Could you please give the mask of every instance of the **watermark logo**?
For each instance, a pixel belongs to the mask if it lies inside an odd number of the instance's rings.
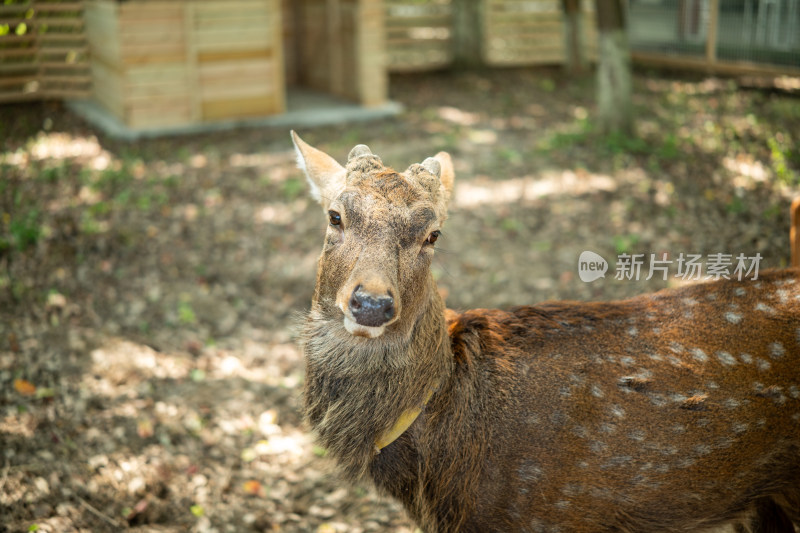
[[[737,255],[720,253],[709,254],[704,257],[700,254],[681,254],[674,260],[668,258],[668,254],[664,253],[659,257],[655,254],[631,254],[623,253],[617,256],[614,279],[620,281],[638,281],[643,278],[646,282],[655,277],[666,281],[673,269],[678,270],[674,274],[675,278],[685,281],[730,279],[743,280],[757,280],[761,256],[758,252],[753,256],[746,256],[741,253]],[[580,254],[578,268],[580,279],[585,282],[591,282],[601,277],[605,278],[609,265],[603,257],[593,251],[585,251]]]
[[[605,278],[605,274],[608,269],[608,263],[603,257],[596,253],[588,250],[582,252],[579,257],[578,266],[579,276],[581,280],[588,283],[594,281],[599,278]]]

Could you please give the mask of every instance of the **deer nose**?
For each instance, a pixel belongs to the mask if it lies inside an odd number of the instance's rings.
[[[355,321],[361,325],[371,327],[378,327],[383,325],[394,317],[395,313],[394,298],[389,294],[377,297],[364,290],[359,284],[354,290],[349,301],[349,307]]]

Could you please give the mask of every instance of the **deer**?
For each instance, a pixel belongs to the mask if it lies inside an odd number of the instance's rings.
[[[501,310],[477,309],[458,312],[446,309],[430,268],[454,186],[453,159],[443,151],[397,173],[363,144],[353,147],[344,165],[291,132],[298,162],[327,221],[312,300],[300,334],[305,366],[303,413],[316,439],[348,480],[370,480],[381,493],[398,500],[424,532],[628,533],[720,531],[794,533],[800,522],[800,269],[763,270],[755,277],[695,283],[612,302],[553,301]]]

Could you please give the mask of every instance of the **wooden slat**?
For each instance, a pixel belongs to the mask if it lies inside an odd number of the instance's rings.
[[[40,43],[58,42],[69,41],[85,41],[87,38],[84,32],[77,33],[58,33],[54,34],[46,33],[38,35],[38,39]]]
[[[18,13],[23,15],[32,8],[33,4],[29,2],[24,4],[14,4],[0,5],[0,16],[4,16]]]
[[[40,69],[45,69],[50,68],[64,70],[89,70],[89,65],[84,62],[72,64],[63,62],[47,61],[39,61],[38,65]]]
[[[64,2],[50,3],[39,1],[37,1],[33,7],[34,7],[36,13],[51,12],[79,12],[84,10],[85,6],[85,2]]]
[[[25,84],[38,79],[35,75],[28,75],[26,76],[20,76],[4,77],[0,78],[0,86]]]
[[[79,75],[72,75],[68,76],[58,75],[45,75],[40,78],[43,83],[68,83],[83,84],[91,82],[92,78],[90,74],[83,74]]]
[[[27,62],[25,63],[10,63],[0,64],[0,73],[11,73],[23,71],[38,70],[38,65],[34,62]]]
[[[54,31],[53,28],[61,27],[78,28],[84,28],[84,22],[82,17],[36,17],[27,25],[32,25],[35,27],[39,27],[44,25],[48,26],[48,31]]]
[[[197,33],[197,47],[199,51],[207,51],[214,50],[218,48],[221,50],[267,48],[272,45],[272,36],[261,28],[254,29],[226,29],[199,31]]]
[[[43,55],[71,54],[84,54],[88,53],[89,47],[85,45],[81,46],[66,47],[60,46],[54,46],[44,47],[46,46],[39,47],[38,52],[40,56]]]
[[[199,79],[201,83],[207,81],[216,79],[237,80],[241,78],[250,78],[254,77],[259,78],[271,76],[274,68],[274,61],[267,59],[253,59],[249,60],[218,62],[200,63],[198,71],[199,75]]]
[[[41,97],[40,95],[34,92],[28,93],[22,93],[18,91],[13,91],[9,92],[0,92],[0,103],[20,102],[27,101],[35,100]]]
[[[16,58],[30,56],[32,57],[36,55],[38,49],[34,48],[18,48],[14,49],[8,49],[0,50],[0,58]]]
[[[232,84],[230,82],[218,81],[214,83],[202,83],[200,90],[201,98],[203,102],[227,99],[244,98],[256,98],[264,96],[271,97],[274,89],[269,80],[258,80],[254,82],[250,80],[239,82]]]
[[[184,80],[188,80],[191,73],[189,68],[184,61],[177,61],[170,64],[166,64],[154,63],[138,65],[129,67],[125,72],[126,76],[126,82],[130,85],[168,83]]]
[[[0,43],[27,43],[36,41],[36,36],[31,34],[19,35],[15,35],[7,35],[0,37]],[[0,24],[4,24],[1,20]]]
[[[282,111],[277,106],[274,97],[267,95],[249,98],[237,98],[213,101],[205,101],[202,105],[204,120],[216,120],[226,118],[241,118],[268,115]]]
[[[276,56],[273,50],[266,48],[261,49],[234,50],[222,51],[210,51],[198,53],[198,60],[200,63],[224,61],[233,61],[253,59],[268,59]]]
[[[90,88],[78,90],[72,89],[46,89],[41,92],[43,92],[42,96],[46,99],[84,99],[89,97],[91,93]]]
[[[272,16],[261,13],[255,13],[249,16],[243,16],[238,13],[236,17],[227,17],[223,18],[217,17],[197,17],[193,22],[193,27],[197,30],[203,31],[225,29],[240,29],[253,30],[257,29],[266,32],[270,26],[272,21]]]

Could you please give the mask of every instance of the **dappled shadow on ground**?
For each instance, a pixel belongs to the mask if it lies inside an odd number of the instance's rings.
[[[303,429],[300,412],[303,363],[296,341],[297,322],[310,300],[325,220],[307,196],[285,131],[249,130],[127,144],[104,138],[54,105],[3,107],[0,204],[0,515],[8,532],[38,526],[39,531],[359,531],[414,531],[399,505],[376,495],[369,487],[341,483]],[[800,119],[795,95],[738,90],[731,81],[638,76],[635,82],[640,138],[599,137],[592,131],[592,81],[563,79],[555,71],[515,71],[395,77],[392,96],[408,108],[397,120],[303,131],[304,138],[342,160],[353,145],[364,141],[388,164],[401,168],[444,149],[454,154],[458,182],[450,219],[438,246],[433,272],[451,308],[508,306],[557,298],[590,300],[624,297],[680,283],[674,274],[645,281],[647,260],[639,280],[614,280],[614,262],[619,254],[716,254],[762,254],[761,267],[782,267],[789,260],[787,201],[798,191]],[[577,257],[591,249],[612,263],[606,278],[587,284],[578,279]]]

